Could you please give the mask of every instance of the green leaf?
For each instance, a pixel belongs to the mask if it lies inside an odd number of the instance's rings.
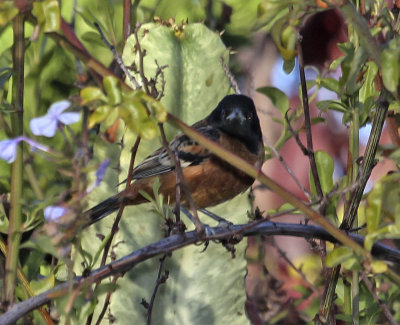
[[[157,136],[158,132],[158,128],[156,124],[152,119],[149,118],[147,119],[141,123],[139,131],[140,136],[145,140],[150,140]]]
[[[377,182],[372,190],[369,194],[367,200],[367,205],[365,214],[366,216],[366,221],[367,225],[368,233],[373,233],[378,229],[381,217],[382,199],[383,185],[381,182]]]
[[[95,111],[90,115],[88,122],[88,126],[89,128],[93,128],[96,124],[103,122],[109,115],[113,109],[110,105],[103,105],[98,107],[97,107]]]
[[[322,190],[324,195],[328,193],[332,190],[334,182],[333,183],[334,162],[330,155],[323,151],[315,151],[315,159],[317,167],[318,174]],[[316,195],[316,191],[315,184],[312,173],[310,168],[309,175],[309,179],[311,191]]]
[[[104,77],[103,82],[104,88],[106,92],[108,100],[108,103],[113,106],[116,105],[120,104],[122,99],[122,96],[120,88],[119,80],[113,76],[109,75],[111,76],[108,76]]]
[[[316,83],[321,87],[323,87],[336,93],[337,94],[341,93],[340,92],[339,82],[335,79],[328,77],[326,78],[317,78]]]
[[[18,10],[15,6],[13,1],[4,1],[0,2],[0,26],[2,27],[4,26],[9,22],[18,14]]]
[[[378,72],[378,66],[372,61],[370,61],[365,64],[366,68],[366,70],[363,77],[363,84],[359,92],[359,99],[361,103],[366,103],[369,98],[377,96],[377,92],[374,81],[376,76]]]
[[[338,100],[326,100],[324,101],[320,101],[316,103],[317,107],[321,110],[323,111],[332,110],[344,113],[348,111],[348,107]]]
[[[55,277],[53,273],[50,274],[50,275],[43,278],[39,280],[32,280],[30,283],[31,287],[36,295],[37,295],[53,288],[55,284]]]
[[[399,51],[396,49],[386,49],[382,51],[381,55],[382,77],[384,85],[389,91],[394,92],[397,90],[399,79]]]
[[[98,32],[90,31],[89,31],[82,34],[81,37],[82,40],[88,42],[92,45],[102,46],[103,47],[108,49],[107,45],[104,42],[101,38]]]
[[[286,61],[286,59],[283,64],[283,70],[284,70],[286,74],[290,74],[293,70],[295,67],[295,59],[293,59],[291,60]]]
[[[33,4],[33,13],[38,20],[40,26],[44,32],[51,32],[58,31],[60,27],[60,11],[59,4],[57,0],[45,0],[37,3],[36,0]]]
[[[258,88],[257,91],[261,93],[266,95],[271,101],[274,106],[281,112],[282,116],[284,116],[289,108],[289,98],[280,90],[274,87],[261,87],[263,88]]]
[[[286,7],[289,5],[290,1],[280,0],[265,0],[258,4],[257,13],[258,18],[266,21],[270,21],[276,17],[279,13],[281,11],[288,8]]]
[[[383,273],[387,271],[388,267],[387,263],[383,261],[374,261],[370,264],[372,272],[376,274]]]
[[[293,61],[297,53],[296,48],[296,33],[293,27],[286,25],[287,21],[286,16],[276,22],[273,26],[271,30],[271,34],[272,38],[280,53],[285,62],[287,61],[289,62]]]
[[[12,75],[12,69],[8,67],[5,67],[0,69],[0,88],[2,88],[7,81]]]
[[[327,267],[332,267],[341,264],[346,260],[350,258],[354,255],[353,251],[349,248],[344,246],[340,246],[335,248],[330,252],[326,255],[325,262]]]
[[[289,6],[292,1],[282,0],[265,0],[259,4],[257,8],[257,14],[258,18],[256,23],[253,29],[255,30],[259,29],[263,27],[269,32],[276,22],[277,21],[286,16],[289,11]]]
[[[94,101],[99,100],[106,102],[107,100],[106,96],[103,93],[101,89],[97,87],[90,86],[82,89],[80,93],[82,100],[81,105],[85,105]]]

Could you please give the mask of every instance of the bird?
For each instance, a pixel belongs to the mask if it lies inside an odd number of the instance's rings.
[[[178,158],[189,190],[197,209],[203,209],[214,206],[229,200],[248,189],[255,182],[252,177],[237,169],[208,150],[186,135],[182,133],[176,136],[168,145]],[[245,95],[233,94],[224,97],[210,114],[202,120],[192,125],[195,130],[258,168],[263,164],[265,154],[260,124],[253,100]],[[132,172],[132,182],[129,188],[105,200],[85,212],[87,225],[93,224],[120,208],[121,204],[128,205],[137,205],[149,201],[141,195],[142,191],[153,197],[153,185],[158,177],[160,184],[159,193],[167,199],[168,204],[175,204],[176,186],[175,162],[170,157],[166,148],[161,147],[142,161]],[[182,190],[180,202],[181,206],[189,208],[189,201]]]

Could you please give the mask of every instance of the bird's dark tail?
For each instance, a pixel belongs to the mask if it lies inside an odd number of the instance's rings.
[[[123,198],[117,194],[117,195],[111,197],[103,201],[97,205],[90,209],[85,212],[84,215],[86,217],[87,221],[86,227],[98,221],[112,213],[120,208],[120,206],[123,200]]]

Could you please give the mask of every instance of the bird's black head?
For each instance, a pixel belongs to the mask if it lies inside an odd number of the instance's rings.
[[[222,99],[214,110],[208,117],[208,123],[224,132],[230,136],[243,142],[252,153],[257,153],[260,143],[262,143],[262,137],[260,125],[252,99],[243,95],[228,95]]]

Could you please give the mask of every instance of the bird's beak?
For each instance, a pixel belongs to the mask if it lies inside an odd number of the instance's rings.
[[[235,120],[239,122],[244,121],[246,119],[241,110],[237,108],[234,108],[226,118],[227,121],[235,121]]]

